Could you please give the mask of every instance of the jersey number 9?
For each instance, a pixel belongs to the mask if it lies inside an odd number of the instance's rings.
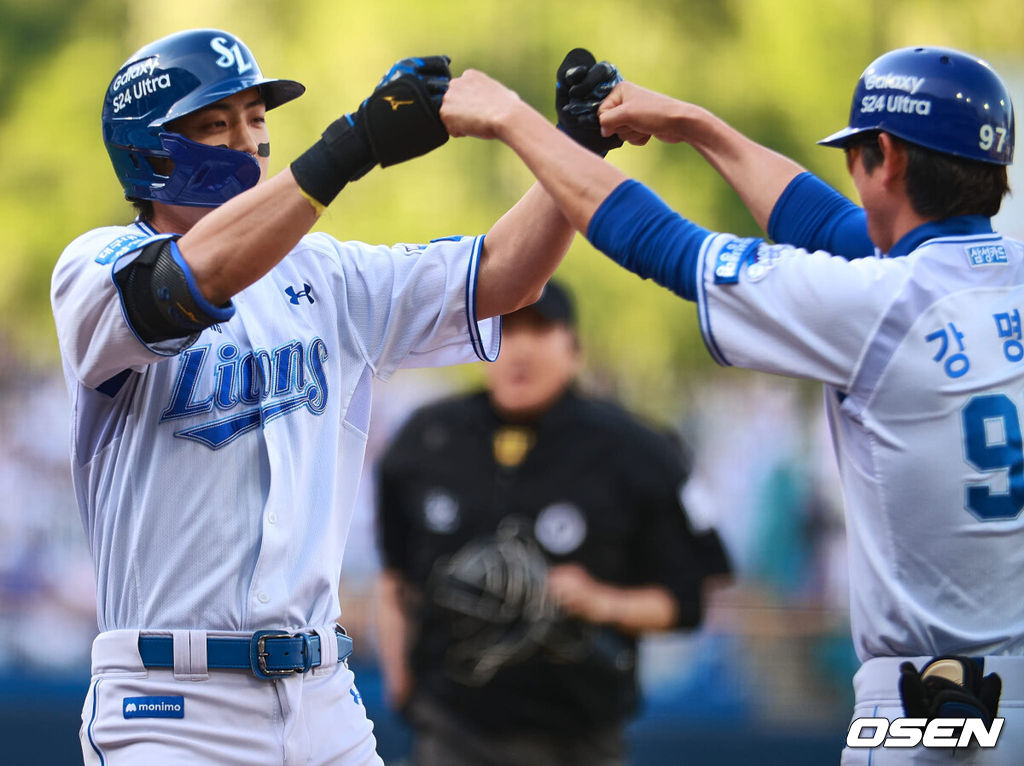
[[[1006,520],[1016,518],[1024,507],[1024,446],[1020,421],[1017,408],[1005,394],[974,396],[962,410],[965,457],[969,465],[981,472],[1006,471],[1008,476],[1007,492],[993,493],[988,484],[974,484],[967,486],[965,500],[967,509],[982,521]]]

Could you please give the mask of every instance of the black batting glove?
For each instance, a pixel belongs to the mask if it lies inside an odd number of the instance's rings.
[[[387,167],[424,154],[445,143],[450,137],[440,118],[439,111],[451,77],[447,55],[404,59],[396,63],[384,76],[373,92],[355,112],[343,116],[327,127],[320,140],[291,164],[292,175],[304,193],[322,207],[326,207],[347,183],[359,179],[377,164]]]
[[[980,666],[971,658],[958,656],[947,656],[937,658],[926,664],[919,672],[911,662],[904,662],[900,667],[899,689],[905,712],[908,717],[932,719],[937,718],[981,718],[989,727],[998,712],[998,705],[1002,684],[1000,676],[994,673],[982,677]]]
[[[371,95],[349,119],[355,128],[363,130],[370,146],[374,160],[384,168],[427,153],[445,143],[450,137],[440,118],[439,111],[451,77],[448,56],[430,56],[404,59],[395,64],[384,76]]]
[[[622,140],[615,135],[607,137],[602,136],[597,111],[602,101],[622,79],[617,69],[605,60],[598,63],[590,52],[582,48],[576,48],[568,53],[559,67],[556,80],[556,109],[558,117],[558,127],[580,144],[603,157],[612,149],[622,145]]]

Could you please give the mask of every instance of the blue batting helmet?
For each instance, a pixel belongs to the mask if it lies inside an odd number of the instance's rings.
[[[1012,164],[1014,145],[1014,120],[1012,103],[1006,86],[988,63],[976,57],[951,49],[932,47],[914,47],[890,51],[873,61],[860,77],[854,93],[848,126],[818,142],[822,145],[844,147],[857,135],[869,131],[884,131],[912,143],[943,153],[981,162],[1003,165]]]
[[[103,140],[127,199],[155,200],[169,204],[214,207],[258,183],[260,170],[256,159],[244,152],[201,144],[168,130],[167,123],[237,93],[257,86],[268,110],[300,96],[306,88],[296,81],[264,78],[250,51],[235,35],[215,29],[198,29],[176,33],[145,46],[130,57],[116,74],[107,89],[102,112]],[[162,157],[174,162],[169,174],[158,172],[148,160]]]

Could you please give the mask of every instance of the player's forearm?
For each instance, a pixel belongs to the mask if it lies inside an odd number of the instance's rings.
[[[766,231],[773,208],[787,185],[805,169],[794,161],[750,139],[707,110],[692,104],[680,102],[672,121],[674,132],[678,139],[690,143],[736,191],[759,225]]]
[[[585,233],[595,211],[614,189],[627,179],[623,173],[590,151],[582,147],[552,125],[542,115],[523,103],[500,127],[497,136],[517,153],[561,210],[574,229]]]
[[[697,253],[709,232],[681,218],[645,189],[638,191],[623,173],[559,131],[528,105],[518,101],[498,124],[495,134],[516,152],[559,206],[574,228],[582,232],[597,247],[625,267],[645,278],[651,278],[688,299],[695,299]]]
[[[605,616],[599,621],[626,633],[635,634],[650,631],[667,630],[678,623],[679,610],[675,599],[667,589],[661,586],[645,586],[629,588],[605,585]]]
[[[821,249],[848,257],[862,257],[875,253],[867,234],[863,210],[810,174],[796,162],[748,138],[708,111],[694,105],[680,102],[678,111],[673,120],[679,140],[689,141],[737,192],[757,222],[773,239],[810,250]]]
[[[213,305],[222,305],[234,295],[263,276],[281,260],[313,225],[317,216],[312,205],[299,189],[289,170],[285,169],[265,182],[234,198],[205,216],[180,239],[178,245],[201,292]]]
[[[404,705],[411,691],[411,675],[407,656],[409,635],[409,623],[402,600],[402,577],[391,570],[384,570],[379,581],[378,592],[378,654],[391,701],[397,708]]]
[[[609,626],[626,633],[639,633],[645,631],[667,629],[678,623],[680,615],[679,606],[674,596],[664,585],[656,584],[632,587],[613,584],[596,578],[581,565],[571,563],[554,566],[548,572],[547,591],[565,613],[592,623]]]
[[[537,301],[544,285],[558,266],[567,251],[575,231],[552,198],[541,185],[535,184],[517,204],[498,220],[485,237],[477,286],[477,319],[508,313]]]

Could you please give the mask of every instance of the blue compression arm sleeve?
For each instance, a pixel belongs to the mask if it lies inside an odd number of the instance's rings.
[[[649,278],[688,300],[696,301],[699,277],[697,273],[698,257],[702,244],[711,232],[681,217],[644,185],[632,179],[619,185],[602,203],[591,219],[586,235],[592,244],[625,268],[644,278]]]
[[[821,250],[851,259],[874,255],[874,246],[868,236],[864,210],[810,173],[804,172],[794,178],[786,188],[773,207],[768,223],[768,235],[776,242],[794,245],[810,251]]]

